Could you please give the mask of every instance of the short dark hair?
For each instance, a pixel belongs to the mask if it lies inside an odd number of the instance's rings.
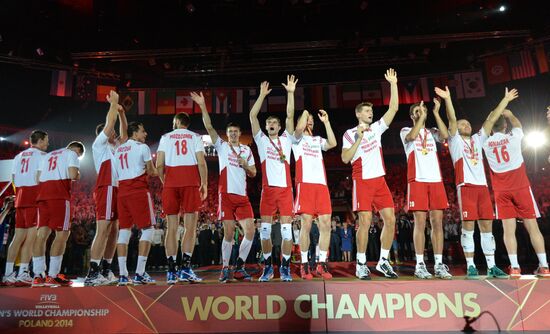
[[[362,108],[365,107],[373,107],[373,103],[369,102],[360,102],[355,108],[355,112],[357,113],[361,112]]]
[[[235,127],[239,129],[240,131],[241,129],[240,125],[234,122],[229,122],[226,127],[226,130],[231,127]]]
[[[102,123],[98,125],[97,124],[95,132],[96,136],[100,134],[103,130],[104,129],[106,124],[104,123]]]
[[[274,119],[275,121],[276,119],[279,124],[280,125],[281,125],[281,121],[278,117],[274,116],[269,116],[266,120],[266,122],[273,119]]]
[[[420,106],[420,103],[415,103],[411,105],[409,111],[409,115],[413,115],[414,111],[415,108]]]
[[[34,130],[31,134],[29,138],[32,145],[37,144],[39,140],[44,140],[48,135],[45,131],[39,130]]]
[[[85,148],[82,142],[78,141],[72,141],[67,145],[67,149],[76,148],[80,149],[80,151],[83,155],[85,152]]]
[[[495,122],[493,126],[493,131],[497,131],[498,132],[504,129],[504,128],[506,124],[506,119],[502,114]]]
[[[179,121],[181,125],[188,127],[191,121],[189,114],[188,114],[184,112],[179,112],[181,113],[177,113],[174,117],[174,120],[178,120]]]
[[[127,132],[128,138],[130,138],[132,137],[134,133],[139,131],[139,127],[142,126],[143,128],[143,124],[141,122],[133,121],[128,124]]]

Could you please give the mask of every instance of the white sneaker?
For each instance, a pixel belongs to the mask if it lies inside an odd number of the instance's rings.
[[[421,263],[417,264],[415,269],[414,276],[421,279],[431,279],[432,277],[432,276],[428,271],[424,263]]]
[[[111,270],[109,270],[107,275],[105,276],[103,276],[106,281],[105,285],[114,285],[118,284],[119,280],[118,279]]]
[[[369,280],[371,279],[370,275],[370,271],[366,263],[364,264],[357,262],[356,265],[356,277],[362,280]]]
[[[89,275],[85,278],[84,285],[85,286],[97,286],[106,285],[107,281],[99,272],[96,272],[96,273]]]
[[[392,279],[398,278],[398,275],[396,274],[388,260],[384,258],[382,258],[378,263],[376,267],[376,270],[383,274],[387,278],[394,278]]]
[[[21,272],[17,277],[17,285],[27,286],[31,286],[33,282],[33,278],[30,275],[28,271],[23,271],[25,272]]]
[[[8,275],[3,277],[2,281],[3,285],[8,286],[12,286],[16,284],[17,280],[17,274],[14,270],[12,273]]]
[[[434,269],[435,277],[442,279],[452,279],[452,275],[449,273],[449,269],[448,266],[442,263],[434,265]]]

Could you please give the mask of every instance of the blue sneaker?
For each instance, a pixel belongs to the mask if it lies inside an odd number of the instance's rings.
[[[133,282],[127,277],[129,276],[124,276],[120,275],[119,278],[118,282],[118,286],[134,285],[133,284]]]
[[[292,277],[290,273],[290,267],[288,266],[282,266],[278,269],[280,269],[280,279],[284,282],[290,282],[292,281]]]
[[[153,279],[145,272],[143,275],[139,275],[136,273],[133,280],[135,284],[148,285],[152,285],[156,284],[156,281]]]
[[[273,267],[272,265],[265,265],[261,276],[259,279],[260,282],[267,282],[271,280],[274,276],[274,272]]]
[[[239,280],[248,281],[252,281],[252,277],[248,274],[244,266],[244,265],[234,271],[233,276],[235,279]]]
[[[220,274],[219,278],[219,282],[221,283],[225,283],[230,280],[230,272],[228,267],[223,267]]]
[[[172,285],[177,283],[178,279],[177,273],[175,272],[168,271],[167,274],[167,283],[168,285]]]
[[[197,276],[193,271],[191,267],[186,267],[188,268],[182,268],[179,273],[178,277],[178,281],[181,282],[186,282],[197,283],[202,282],[203,279]]]

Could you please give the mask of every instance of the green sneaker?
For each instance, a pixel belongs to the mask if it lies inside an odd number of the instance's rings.
[[[467,279],[479,279],[479,273],[476,267],[471,265],[470,265],[467,270],[466,280]]]
[[[487,274],[487,278],[507,279],[510,278],[508,277],[510,276],[500,269],[495,265],[496,266],[494,266],[488,270]]]

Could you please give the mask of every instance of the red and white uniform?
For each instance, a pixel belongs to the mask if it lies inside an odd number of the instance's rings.
[[[296,198],[294,206],[294,212],[298,214],[320,215],[331,214],[332,210],[329,191],[328,191],[326,175],[322,152],[326,150],[326,139],[319,136],[312,136],[304,135],[293,144],[292,149],[296,162]]]
[[[353,191],[353,211],[372,211],[373,207],[378,210],[386,208],[394,208],[394,203],[391,194],[384,177],[385,173],[385,169],[382,151],[381,136],[389,128],[382,118],[371,124],[368,129],[364,131],[361,143],[354,155],[351,161],[352,167]],[[355,143],[357,135],[357,126],[344,132],[342,149],[349,149]]]
[[[114,161],[119,179],[118,203],[117,204],[120,228],[125,229],[131,228],[134,224],[143,229],[149,228],[155,224],[155,220],[154,209],[148,187],[146,172],[146,163],[152,160],[150,150],[146,144],[130,139],[128,141],[117,148],[114,157]]]
[[[487,138],[483,144],[483,149],[491,170],[492,187],[494,191],[495,199],[496,215],[498,219],[520,218],[527,219],[541,217],[533,195],[527,175],[521,149],[521,143],[524,135],[521,128],[513,128],[511,133],[506,134],[498,132]],[[484,133],[484,129],[480,130]]]
[[[38,214],[38,227],[46,226],[53,230],[61,230],[65,231],[69,230],[72,217],[72,212],[70,203],[71,195],[71,180],[69,176],[69,167],[81,168],[77,153],[69,149],[64,148],[50,152],[43,157],[39,166],[40,176],[39,180],[40,182],[37,200],[39,209]]]
[[[35,178],[42,158],[47,154],[36,148],[32,147],[21,152],[14,158],[12,172],[13,181],[16,188],[15,209],[16,207],[16,228],[26,228],[35,227],[37,223],[37,217],[38,209],[37,198],[39,189],[39,185]]]
[[[437,149],[436,142],[441,142],[439,136],[439,132],[436,128],[430,129],[422,128],[414,141],[407,142],[405,138],[412,128],[406,127],[401,130],[400,135],[405,151],[407,162],[407,171],[408,191],[407,210],[414,211],[440,210],[448,208],[448,203],[445,189],[442,180],[437,153]]]
[[[448,137],[449,148],[455,171],[455,183],[457,187],[457,197],[462,219],[468,221],[482,219],[490,220],[494,219],[494,213],[486,179],[482,151],[482,143],[488,138],[480,131],[469,138],[465,139],[457,133]]]
[[[218,137],[214,145],[218,154],[219,166],[219,193],[218,220],[238,220],[254,218],[253,212],[246,191],[246,173],[244,169],[238,165],[238,156],[247,161],[247,164],[251,166],[255,164],[254,158],[250,148],[248,146],[240,144],[236,147]]]
[[[166,214],[175,215],[179,213],[180,209],[185,213],[191,213],[199,211],[201,204],[200,194],[199,189],[201,180],[198,167],[197,152],[204,152],[204,144],[199,134],[186,129],[176,129],[162,136],[158,148],[158,152],[164,152],[165,156],[165,177],[162,195],[163,210]]]
[[[275,139],[271,139],[260,130],[254,137],[255,142],[257,146],[261,163],[262,179],[262,193],[260,205],[260,212],[261,216],[272,216],[278,211],[281,216],[288,216],[292,215],[293,209],[293,205],[290,169],[290,158],[292,147],[293,137],[285,130],[282,135]],[[284,156],[284,163],[281,159],[281,152]]]
[[[92,144],[92,150],[94,163],[97,174],[97,178],[93,196],[96,208],[96,220],[116,220],[118,216],[117,213],[117,201],[118,179],[117,172],[114,163],[114,152],[116,147],[108,142],[108,135],[101,131]]]

